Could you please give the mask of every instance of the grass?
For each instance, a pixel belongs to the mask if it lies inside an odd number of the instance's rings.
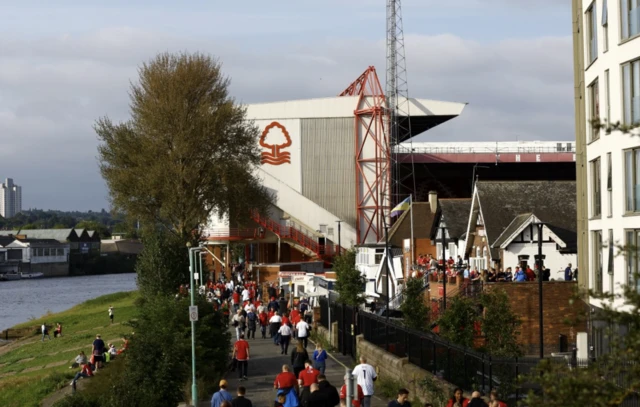
[[[118,346],[123,336],[131,333],[131,327],[125,323],[135,318],[137,313],[135,301],[138,297],[137,291],[107,295],[82,303],[68,310],[55,314],[49,313],[42,317],[18,325],[14,328],[34,327],[33,336],[19,341],[19,345],[5,353],[0,347],[0,406],[23,407],[38,406],[43,398],[68,384],[78,369],[68,369],[81,349],[88,355],[96,334],[100,334],[105,342],[113,342]],[[40,341],[39,327],[43,322],[50,326],[52,340]],[[53,328],[58,321],[63,326],[63,336],[53,339]],[[110,325],[108,315],[108,307],[113,305],[116,324]]]

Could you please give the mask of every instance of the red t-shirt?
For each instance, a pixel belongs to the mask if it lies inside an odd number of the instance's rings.
[[[364,394],[361,386],[359,384],[357,387],[358,396],[356,400],[355,398],[352,402],[353,407],[360,407],[361,403],[359,402],[365,398]],[[340,399],[346,399],[346,394],[347,390],[346,388],[346,384],[341,387],[340,392]]]
[[[298,378],[302,381],[302,385],[303,387],[307,387],[314,383],[317,383],[317,378],[320,373],[320,371],[311,367],[308,368],[300,372]]]
[[[282,372],[276,376],[276,378],[273,385],[280,389],[283,388],[289,388],[294,387],[297,383],[296,377],[293,373],[289,372]]]
[[[91,369],[89,364],[86,364],[82,366],[81,373],[85,374],[90,377],[93,376],[93,372]]]
[[[237,291],[234,291],[232,295],[232,298],[235,304],[239,304],[240,300],[240,297]]]
[[[246,340],[240,339],[235,343],[234,348],[236,351],[236,359],[240,361],[242,361],[247,360],[249,348],[249,344]]]
[[[268,324],[268,317],[266,313],[263,312],[259,314],[259,319],[261,326],[267,326]]]
[[[288,317],[287,316],[283,316],[282,319],[282,325],[288,325],[289,323],[290,322]]]
[[[300,313],[299,311],[294,309],[291,313],[290,315],[292,323],[295,325],[296,324],[300,321]]]

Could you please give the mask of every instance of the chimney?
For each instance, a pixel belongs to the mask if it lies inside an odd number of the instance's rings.
[[[437,210],[438,206],[437,197],[437,191],[430,191],[428,200],[430,205],[431,212],[435,214]]]

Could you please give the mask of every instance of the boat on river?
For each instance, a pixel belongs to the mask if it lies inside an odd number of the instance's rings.
[[[4,273],[0,274],[0,281],[10,281],[19,280],[21,279],[21,275],[19,273],[15,272],[7,272],[9,273]]]
[[[43,278],[44,276],[45,275],[41,272],[37,272],[27,273],[24,272],[19,274],[21,274],[21,279],[32,279]]]

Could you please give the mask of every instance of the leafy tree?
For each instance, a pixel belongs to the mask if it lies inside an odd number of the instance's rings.
[[[477,306],[472,299],[459,295],[454,297],[449,303],[446,310],[440,316],[437,322],[439,329],[440,335],[451,342],[467,347],[473,347],[475,333],[474,328],[475,323],[479,320]]]
[[[228,93],[229,80],[223,76],[220,64],[211,57],[200,54],[175,54],[163,53],[140,67],[138,83],[130,85],[131,120],[121,123],[114,123],[107,117],[98,120],[95,129],[101,142],[99,149],[100,170],[109,187],[114,208],[125,213],[132,219],[139,219],[146,228],[160,225],[175,233],[185,242],[192,239],[194,230],[206,222],[213,212],[240,220],[252,210],[265,210],[270,200],[269,194],[254,174],[254,168],[261,162],[258,144],[259,130],[247,119],[245,109],[236,104]]]
[[[356,250],[350,249],[334,259],[334,270],[337,276],[335,287],[339,295],[339,299],[342,303],[353,306],[357,306],[364,303],[364,288],[366,283],[366,279],[356,267]]]
[[[520,318],[515,314],[511,308],[508,296],[504,289],[497,289],[482,294],[480,301],[484,309],[481,325],[485,340],[485,350],[493,356],[500,357],[519,357],[523,355],[523,351],[517,341],[518,330],[521,325]]]
[[[152,296],[160,294],[169,295],[176,293],[179,286],[189,280],[189,261],[187,248],[177,236],[164,230],[159,230],[146,236],[144,240],[144,247],[142,252],[138,257],[136,265],[136,271],[138,275],[138,285],[142,294],[146,296]]]
[[[424,280],[417,278],[411,278],[407,280],[404,290],[403,301],[400,308],[404,316],[404,322],[407,327],[414,329],[423,331],[428,326],[429,320],[429,308],[425,303],[423,294],[424,286]]]

